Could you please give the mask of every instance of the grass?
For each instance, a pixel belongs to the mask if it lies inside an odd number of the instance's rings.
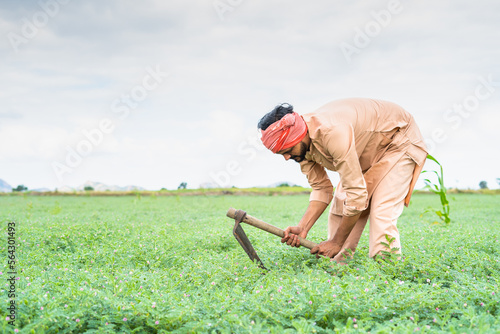
[[[500,332],[500,309],[499,300],[500,258],[499,229],[500,197],[496,195],[452,194],[449,202],[453,209],[453,224],[432,226],[432,214],[420,216],[426,207],[440,205],[437,196],[415,194],[398,223],[402,236],[404,261],[378,263],[368,258],[367,228],[354,259],[348,266],[334,265],[326,259],[316,260],[305,248],[293,249],[282,245],[277,237],[244,225],[245,230],[261,258],[270,271],[266,274],[250,261],[231,233],[233,222],[224,216],[229,206],[244,210],[253,216],[283,228],[298,222],[307,204],[308,196],[201,196],[65,197],[1,196],[0,227],[7,241],[7,222],[15,220],[19,279],[16,283],[18,317],[15,328],[27,333],[111,333],[116,332],[177,333],[256,333],[260,332],[283,333],[359,333],[412,333],[416,331],[430,333],[485,333]],[[326,237],[326,213],[312,229],[307,238],[318,243]],[[0,331],[13,334],[14,330],[6,321],[8,299],[4,289],[0,314]],[[0,268],[4,277],[8,271],[5,259]],[[6,240],[0,248],[7,255]]]

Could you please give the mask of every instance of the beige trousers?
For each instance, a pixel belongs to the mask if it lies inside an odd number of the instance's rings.
[[[395,247],[399,249],[398,253],[401,253],[401,245],[399,232],[397,228],[397,220],[402,213],[404,205],[404,200],[407,194],[415,166],[415,162],[408,156],[404,155],[380,182],[374,191],[367,209],[363,211],[350,234],[342,247],[343,251],[333,258],[337,262],[344,260],[346,255],[349,255],[349,248],[354,253],[366,224],[369,218],[369,256],[374,257],[382,251],[390,251],[381,242],[387,242],[386,235],[396,239],[390,244],[391,248]],[[342,216],[334,214],[330,212],[328,224],[328,240],[332,239],[336,232],[342,220]]]

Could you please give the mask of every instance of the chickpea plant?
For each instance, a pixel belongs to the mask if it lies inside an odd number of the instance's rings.
[[[16,222],[16,256],[19,260],[16,277],[16,318],[12,326],[7,301],[9,270],[6,259],[0,267],[1,288],[0,333],[350,333],[500,333],[500,263],[499,194],[457,194],[454,224],[431,225],[417,216],[436,200],[435,195],[415,194],[411,205],[399,219],[402,254],[395,253],[394,239],[388,235],[383,241],[388,251],[375,261],[369,257],[369,229],[364,232],[355,253],[347,264],[337,264],[326,258],[316,259],[307,249],[289,247],[269,233],[249,228],[246,232],[269,271],[264,271],[249,259],[231,233],[235,222],[225,216],[229,206],[244,208],[251,214],[282,228],[300,220],[310,195],[261,195],[143,196],[140,200],[135,196],[28,196],[0,195],[0,232],[5,236],[1,250],[7,256],[8,222]],[[310,232],[307,239],[321,242],[327,235],[328,218],[323,214]],[[28,202],[31,213],[26,215]]]

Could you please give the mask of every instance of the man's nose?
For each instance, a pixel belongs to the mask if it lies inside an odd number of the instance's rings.
[[[289,154],[284,154],[283,156],[285,160],[289,160],[291,157],[291,155]]]

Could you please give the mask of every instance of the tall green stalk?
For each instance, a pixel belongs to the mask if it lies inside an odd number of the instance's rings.
[[[422,171],[422,173],[430,172],[436,174],[438,180],[437,184],[430,181],[430,179],[423,179],[426,185],[425,189],[426,188],[439,195],[442,207],[442,210],[436,210],[431,208],[426,210],[425,212],[431,211],[436,213],[442,221],[448,224],[452,221],[449,216],[450,212],[449,202],[447,196],[446,189],[444,185],[444,178],[442,165],[432,156],[428,154],[427,158],[433,161],[439,165],[440,169],[440,174],[436,171]]]

